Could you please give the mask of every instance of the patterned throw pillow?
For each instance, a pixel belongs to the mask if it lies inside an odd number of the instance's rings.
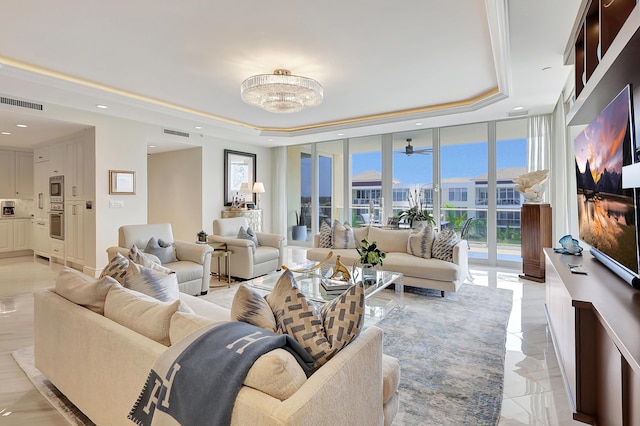
[[[411,255],[429,259],[432,257],[432,247],[435,237],[433,229],[430,225],[425,227],[421,227],[418,232],[409,235],[407,251]]]
[[[238,233],[237,238],[242,239],[246,239],[252,241],[256,247],[260,246],[259,245],[257,236],[253,230],[249,227],[245,230],[243,226],[240,226]]]
[[[97,280],[71,268],[64,267],[60,272],[55,283],[55,291],[56,293],[72,302],[85,307],[101,315],[104,313],[104,304],[107,293],[111,287],[116,281],[109,276],[104,276]]]
[[[437,235],[433,243],[431,257],[449,262],[453,262],[453,248],[460,240],[453,228],[446,228],[437,234]]]
[[[144,250],[145,253],[150,253],[158,257],[158,258],[162,264],[172,263],[177,261],[175,250],[172,244],[167,243],[160,239],[159,240],[154,237],[151,237],[148,242]]]
[[[320,366],[324,364],[330,359],[342,348],[359,334],[362,324],[364,312],[364,290],[361,284],[349,289],[342,295],[319,310],[298,288],[291,271],[286,270],[281,276],[271,293],[266,298],[268,303],[275,317],[279,332],[291,335],[314,358],[316,366]]]
[[[179,299],[179,288],[176,274],[170,270],[170,272],[154,270],[145,266],[130,262],[127,272],[124,278],[124,287],[143,293],[163,302],[172,302]]]
[[[263,296],[242,282],[238,288],[233,299],[230,316],[231,320],[244,322],[275,332],[277,331],[277,324],[273,313],[269,305]]]
[[[113,278],[121,284],[124,284],[124,280],[129,266],[129,260],[119,253],[116,254],[106,267],[103,270],[100,276],[100,278],[107,276],[109,276]]]
[[[332,230],[328,223],[324,222],[323,221],[320,230],[319,248],[332,248]]]
[[[337,220],[335,220],[332,229],[332,244],[334,249],[351,249],[356,248],[356,244],[354,235],[353,230],[348,222],[342,224]]]
[[[152,269],[156,271],[163,272],[168,274],[176,272],[161,265],[159,259],[155,256],[149,253],[145,253],[141,250],[135,245],[133,245],[128,254],[128,259],[137,264],[145,266]]]

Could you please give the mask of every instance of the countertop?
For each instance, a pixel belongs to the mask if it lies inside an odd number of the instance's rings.
[[[5,220],[22,219],[34,219],[34,217],[32,216],[16,216],[12,217],[0,217],[0,220]]]

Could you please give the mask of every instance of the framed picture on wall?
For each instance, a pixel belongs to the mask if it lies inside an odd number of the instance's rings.
[[[110,170],[109,173],[109,194],[130,195],[135,195],[135,171]]]
[[[231,206],[235,196],[242,197],[247,201],[251,201],[255,203],[255,195],[252,190],[256,175],[256,154],[242,152],[224,149],[224,200],[225,206]]]

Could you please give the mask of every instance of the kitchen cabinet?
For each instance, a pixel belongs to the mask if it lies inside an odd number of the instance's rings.
[[[13,219],[8,219],[6,220],[0,220],[0,252],[6,252],[13,251]]]
[[[10,198],[33,199],[33,154],[29,152],[4,150],[0,150],[0,198]]]
[[[33,235],[33,246],[34,254],[40,256],[49,258],[50,248],[50,243],[49,228],[48,221],[41,219],[34,220]]]
[[[49,240],[49,254],[50,262],[53,262],[54,258],[57,258],[61,260],[63,264],[65,263],[64,258],[65,260],[65,241],[51,238]]]
[[[49,180],[50,170],[49,161],[35,162],[34,167],[34,218],[37,220],[48,220],[49,198]]]
[[[31,219],[27,218],[22,219],[10,219],[0,220],[0,252],[6,252],[28,250],[30,249]]]
[[[45,147],[41,147],[34,150],[34,163],[49,161],[49,157],[50,147],[48,146],[43,146]]]
[[[83,265],[85,258],[84,230],[85,220],[85,201],[71,201],[66,203],[66,212],[65,217],[66,221],[65,240],[65,263],[70,262]]]
[[[64,175],[65,171],[65,163],[66,147],[66,143],[58,143],[50,146],[49,149],[49,156],[50,176]]]
[[[85,200],[84,188],[85,174],[84,141],[79,141],[66,144],[66,156],[65,158],[67,162],[65,168],[65,200]]]

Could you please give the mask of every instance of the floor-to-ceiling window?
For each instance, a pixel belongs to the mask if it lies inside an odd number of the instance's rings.
[[[381,135],[349,139],[349,145],[351,172],[351,217],[347,220],[354,225],[373,224],[379,223],[381,217],[380,206],[382,194],[382,168]]]
[[[318,157],[318,229],[323,221],[330,225],[335,218],[344,222],[344,180],[344,144],[342,140],[325,142],[316,144],[316,150]]]
[[[288,229],[292,229],[293,226],[305,226],[310,232],[312,223],[311,217],[312,207],[311,203],[312,199],[312,187],[313,183],[312,174],[312,145],[288,146],[287,170],[288,174],[287,190],[288,196]],[[301,233],[297,233],[295,239],[290,230],[289,238],[300,241],[308,241],[311,237],[311,232]]]
[[[466,236],[470,246],[470,256],[479,259],[489,259],[488,237],[488,228],[491,224],[487,221],[488,205],[488,197],[477,197],[483,193],[477,190],[482,188],[486,191],[488,179],[489,150],[488,139],[488,123],[473,124],[441,128],[439,137],[440,145],[440,171],[439,182],[440,204],[440,220],[443,226],[449,226],[460,232],[466,220],[470,218],[474,219]]]

